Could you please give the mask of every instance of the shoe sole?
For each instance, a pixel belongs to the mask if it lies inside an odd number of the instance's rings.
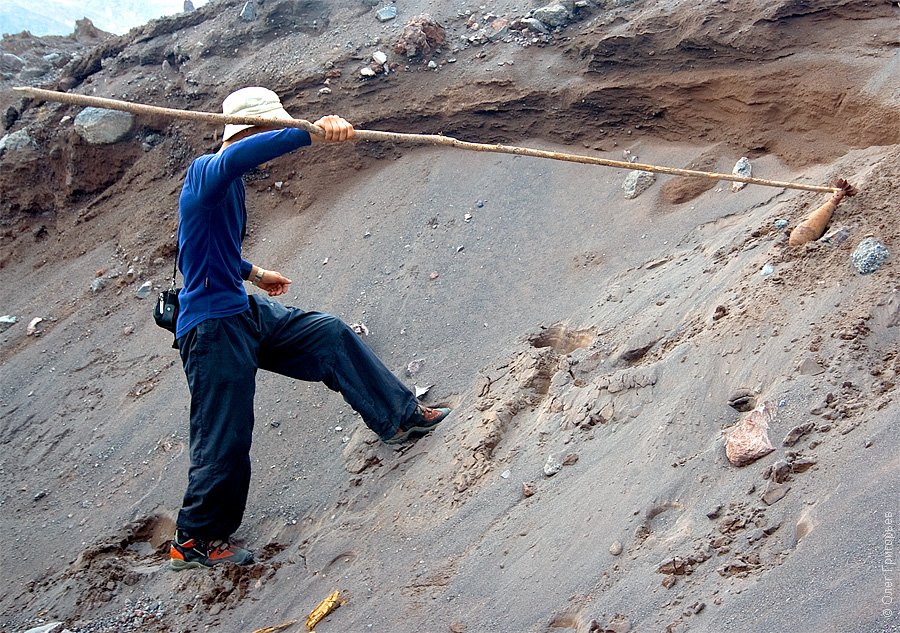
[[[174,558],[170,560],[170,568],[176,571],[181,571],[191,569],[208,569],[210,567],[197,561],[190,561],[190,562]]]
[[[387,440],[383,440],[383,443],[390,445],[394,445],[403,443],[414,437],[421,437],[431,432],[451,414],[452,410],[435,422],[426,426],[418,426],[412,427],[401,434],[395,436]]]

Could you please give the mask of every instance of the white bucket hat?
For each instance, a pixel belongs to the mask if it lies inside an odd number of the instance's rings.
[[[223,102],[223,113],[227,115],[248,116],[259,116],[270,118],[294,120],[291,116],[283,107],[277,94],[269,89],[261,87],[247,87],[236,91],[227,96]],[[254,126],[244,124],[240,125],[228,124],[224,127],[223,141],[227,141],[239,132]]]

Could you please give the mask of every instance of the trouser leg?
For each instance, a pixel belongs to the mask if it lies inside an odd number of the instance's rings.
[[[189,481],[177,522],[178,528],[194,536],[205,539],[227,538],[239,527],[245,509],[250,481],[250,449],[252,437],[257,345],[251,333],[252,324],[245,314],[205,321],[181,338],[179,345],[191,396],[190,417],[190,456]]]
[[[414,411],[417,403],[414,395],[377,357],[358,335],[337,317],[319,312],[306,312],[256,297],[251,297],[251,312],[257,320],[261,336],[258,367],[305,381],[321,381],[331,389],[340,393],[348,404],[360,415],[367,426],[383,439],[393,436],[401,422],[405,421]]]

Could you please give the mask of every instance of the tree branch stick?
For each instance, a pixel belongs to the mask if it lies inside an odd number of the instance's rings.
[[[719,173],[619,161],[589,156],[512,146],[469,142],[442,135],[397,133],[356,129],[356,141],[385,141],[423,145],[444,146],[473,151],[509,154],[642,171],[677,176],[729,181],[772,187],[838,194],[840,188]],[[191,111],[147,105],[111,99],[25,87],[17,87],[13,89],[38,99],[73,105],[88,106],[123,111],[142,116],[160,116],[220,125],[228,124],[299,128],[320,137],[324,132],[308,121],[300,119],[289,120],[260,117],[237,116],[198,111]]]

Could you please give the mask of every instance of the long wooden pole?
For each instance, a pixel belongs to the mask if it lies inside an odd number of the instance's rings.
[[[356,129],[356,140],[371,141],[387,141],[426,145],[445,146],[472,151],[501,153],[656,173],[678,176],[728,181],[772,187],[828,193],[839,193],[841,188],[741,176],[733,174],[709,172],[606,159],[596,157],[534,149],[523,147],[469,142],[442,135],[415,134]],[[261,125],[299,128],[316,135],[322,135],[323,131],[308,121],[300,119],[291,120],[229,115],[209,112],[180,110],[105,98],[53,91],[29,87],[15,87],[14,90],[42,100],[123,111],[145,116],[160,116],[219,125],[231,124],[242,125]]]

